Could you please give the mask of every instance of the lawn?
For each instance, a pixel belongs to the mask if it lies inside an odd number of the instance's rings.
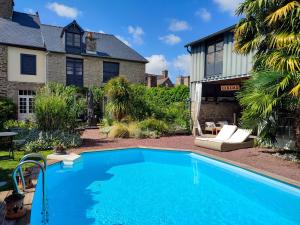
[[[12,181],[11,176],[12,172],[17,165],[20,160],[26,153],[23,151],[15,151],[15,159],[8,158],[8,152],[6,151],[0,151],[0,181],[5,181],[8,183],[4,186],[0,187],[0,191],[9,190],[7,189],[12,189]],[[53,152],[52,150],[46,150],[48,151],[44,151],[38,152],[41,154],[45,157]],[[23,168],[28,167],[32,165],[27,165]]]

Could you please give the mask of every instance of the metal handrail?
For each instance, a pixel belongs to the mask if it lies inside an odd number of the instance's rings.
[[[13,181],[15,190],[18,194],[23,194],[19,189],[16,176],[18,171],[19,173],[22,169],[22,167],[24,164],[31,163],[39,166],[42,171],[42,212],[44,217],[43,218],[43,223],[47,222],[48,220],[48,216],[46,204],[46,193],[45,189],[46,175],[46,171],[44,167],[40,162],[32,160],[28,160],[20,162],[14,170],[12,174]]]
[[[47,162],[45,158],[40,154],[36,153],[32,153],[25,155],[20,161],[20,163],[24,161],[27,161],[27,159],[32,158],[38,158],[42,160],[43,160],[44,166],[43,166],[46,172],[47,166]],[[21,178],[23,191],[25,191],[26,187],[25,181],[22,169],[20,167],[19,171],[20,177]]]

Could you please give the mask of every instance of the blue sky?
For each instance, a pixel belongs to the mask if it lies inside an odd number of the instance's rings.
[[[239,20],[234,15],[234,9],[241,0],[159,0],[88,0],[58,0],[52,1],[30,0],[15,0],[15,10],[32,13],[39,12],[42,23],[64,26],[75,18],[84,29],[99,32],[103,32],[115,35],[121,39],[150,61],[146,70],[151,73],[159,73],[163,69],[169,69],[169,73],[173,81],[177,75],[184,75],[189,73],[189,57],[183,45],[189,42],[234,24]]]

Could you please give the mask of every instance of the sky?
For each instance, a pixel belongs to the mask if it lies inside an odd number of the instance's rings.
[[[190,57],[184,46],[186,43],[193,41],[234,24],[239,21],[234,13],[235,9],[242,0],[57,0],[53,1],[37,0],[15,0],[15,11],[31,13],[39,12],[40,18],[42,23],[60,26],[65,26],[75,19],[84,30],[113,34],[146,58],[149,62],[146,66],[146,72],[156,74],[160,74],[162,70],[167,69],[172,80],[174,81],[178,75],[190,75]]]

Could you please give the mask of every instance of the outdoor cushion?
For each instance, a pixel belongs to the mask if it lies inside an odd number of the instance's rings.
[[[224,125],[218,134],[215,138],[207,138],[201,137],[197,137],[195,138],[201,140],[218,141],[225,141],[227,140],[233,135],[237,128],[237,126],[233,125]]]
[[[226,142],[231,143],[241,143],[245,141],[250,135],[252,131],[253,130],[245,129],[240,129],[240,128],[227,140],[226,141]]]
[[[225,141],[229,139],[234,133],[236,131],[237,127],[236,125],[224,125],[216,137],[217,140],[220,140]]]

